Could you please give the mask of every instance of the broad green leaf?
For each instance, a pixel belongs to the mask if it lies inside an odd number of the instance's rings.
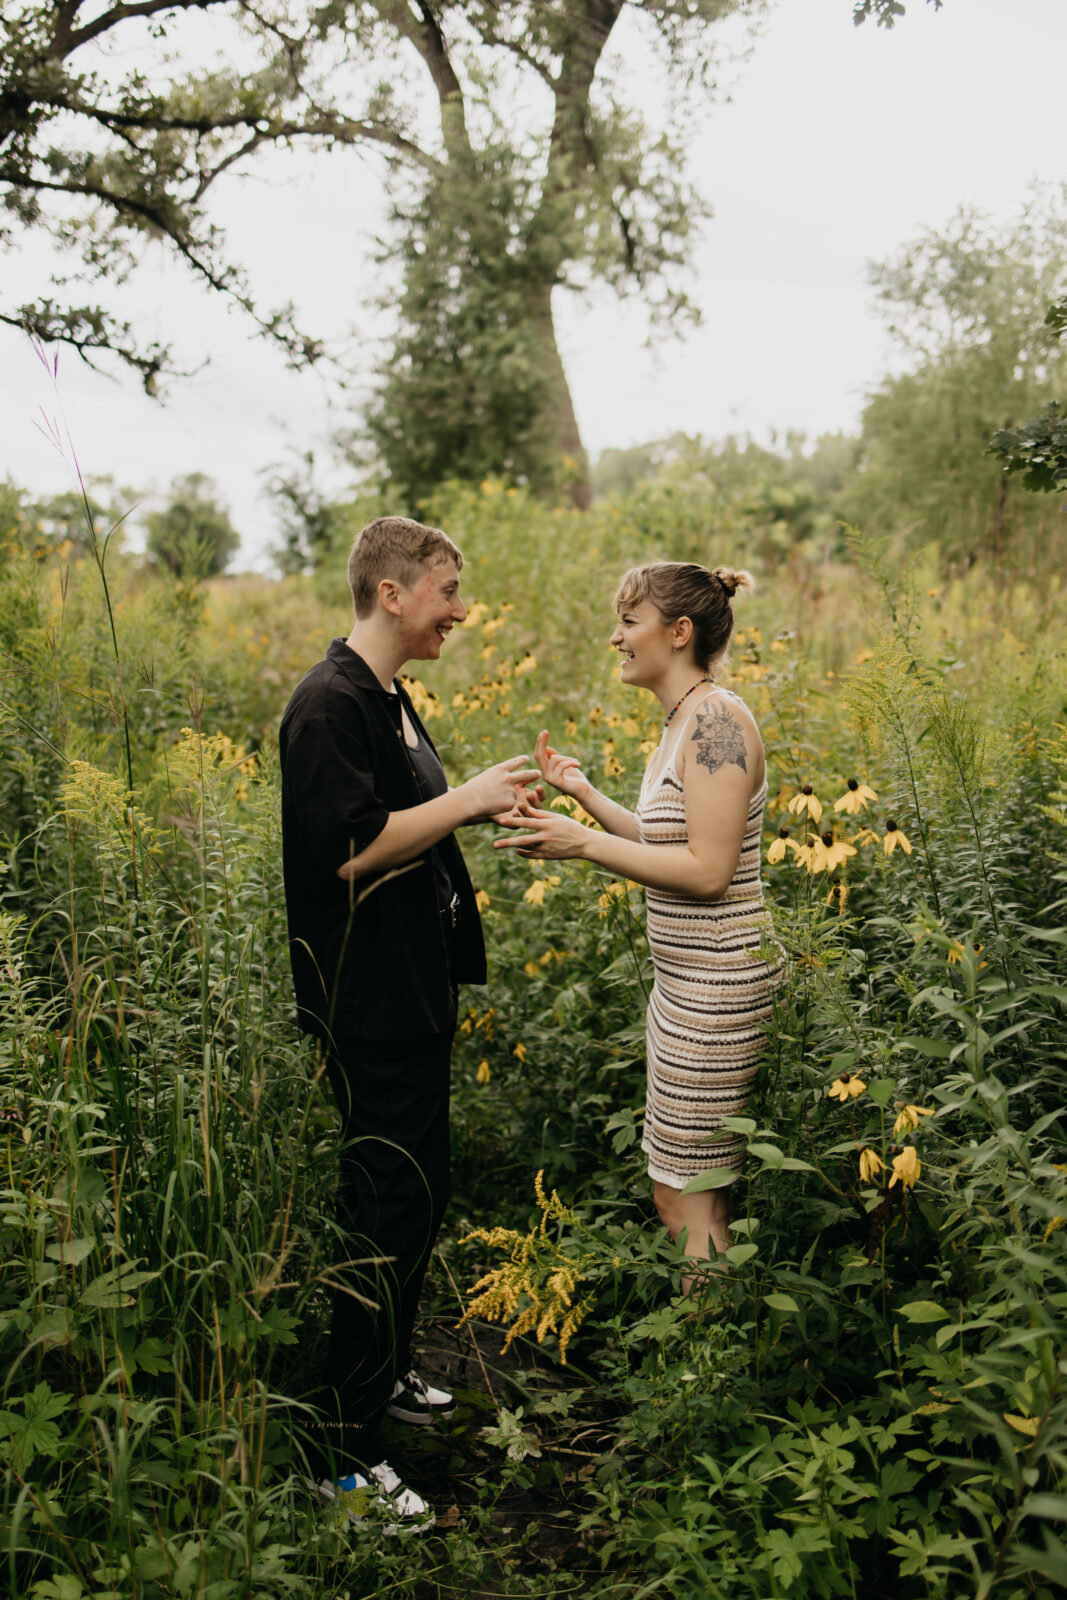
[[[878,1105],[883,1106],[889,1103],[896,1091],[897,1087],[896,1080],[885,1078],[878,1078],[869,1083],[868,1088],[869,1095]]]
[[[729,1247],[725,1253],[725,1259],[735,1266],[742,1266],[758,1254],[759,1247],[754,1243],[747,1242]]]
[[[898,1312],[909,1321],[915,1323],[929,1323],[949,1318],[949,1314],[941,1305],[929,1300],[918,1300],[903,1304],[897,1308]]]
[[[756,1121],[750,1118],[741,1116],[724,1117],[720,1125],[725,1129],[747,1136],[755,1132],[758,1125]]]
[[[1035,1417],[1023,1417],[1016,1414],[1004,1412],[1003,1418],[1014,1430],[1029,1437],[1036,1437],[1040,1426],[1040,1419]]]
[[[727,1186],[737,1181],[740,1175],[736,1169],[726,1168],[716,1168],[699,1175],[693,1179],[681,1190],[681,1194],[690,1194],[702,1192]]]
[[[99,1275],[90,1282],[80,1297],[80,1304],[84,1307],[100,1309],[113,1309],[134,1304],[134,1290],[159,1275],[160,1273],[140,1270],[132,1262]]]
[[[748,1154],[761,1161],[766,1165],[775,1169],[781,1169],[784,1159],[784,1154],[778,1145],[757,1143],[748,1145]]]
[[[916,1036],[902,1037],[898,1042],[900,1048],[909,1048],[934,1058],[946,1058],[950,1056],[954,1047],[953,1042],[941,1039]]]
[[[800,1307],[793,1297],[785,1293],[776,1292],[768,1294],[763,1297],[764,1303],[773,1309],[784,1312],[799,1312]]]
[[[94,1235],[84,1237],[54,1242],[46,1246],[45,1253],[48,1258],[66,1265],[75,1265],[87,1258],[98,1243]]]

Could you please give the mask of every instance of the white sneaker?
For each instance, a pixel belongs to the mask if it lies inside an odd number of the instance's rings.
[[[397,1380],[390,1400],[385,1409],[385,1415],[413,1425],[430,1425],[436,1418],[449,1419],[454,1413],[454,1400],[451,1394],[430,1385],[412,1370]]]
[[[429,1531],[435,1524],[434,1512],[416,1492],[404,1486],[398,1475],[386,1461],[368,1469],[368,1477],[356,1471],[338,1480],[306,1481],[308,1488],[322,1500],[335,1506],[351,1525],[362,1528],[374,1527],[389,1537]]]

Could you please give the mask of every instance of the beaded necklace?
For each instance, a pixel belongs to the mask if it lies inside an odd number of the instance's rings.
[[[681,696],[665,719],[664,724],[664,729],[668,726],[679,708],[686,699],[699,687],[703,684],[708,684],[713,682],[713,678],[705,676],[698,680]]]

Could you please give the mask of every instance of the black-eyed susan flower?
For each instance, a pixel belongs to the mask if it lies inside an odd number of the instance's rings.
[[[512,1053],[513,1057],[524,1064],[527,1058],[527,1052],[525,1046],[521,1041],[515,1045]]]
[[[936,1108],[930,1108],[909,1104],[902,1106],[893,1124],[893,1131],[895,1135],[913,1131],[918,1128],[921,1118],[925,1116],[933,1116]]]
[[[822,814],[822,805],[815,793],[810,783],[802,786],[801,790],[789,801],[788,810],[795,815],[808,815],[816,825],[820,821]]]
[[[849,886],[847,882],[842,880],[834,883],[829,890],[826,901],[828,907],[836,906],[839,914],[843,914],[846,908],[849,895]]]
[[[835,840],[832,834],[828,832],[822,836],[822,842],[825,848],[826,856],[824,870],[828,872],[836,870],[840,866],[850,857],[856,855],[857,851],[853,845],[846,840],[842,839]]]
[[[862,1094],[867,1087],[865,1081],[858,1076],[843,1072],[831,1085],[827,1092],[828,1097],[838,1099],[843,1103]]]
[[[487,891],[483,889],[477,891],[475,898],[475,903],[479,912],[486,910],[491,905],[490,897]]]
[[[906,855],[912,853],[912,846],[906,835],[900,830],[895,820],[889,820],[883,840],[883,847],[886,856],[890,856],[898,845]]]
[[[488,1060],[484,1058],[478,1064],[476,1075],[476,1082],[483,1087],[488,1085],[491,1079],[491,1073]]]
[[[788,851],[797,852],[798,846],[791,840],[788,828],[781,828],[769,847],[767,853],[767,859],[769,864],[776,864],[785,859]]]
[[[539,906],[543,904],[547,891],[558,886],[561,881],[560,875],[548,875],[533,881],[524,893],[524,901],[530,905]]]
[[[887,1170],[886,1164],[874,1149],[867,1147],[861,1151],[859,1159],[859,1173],[861,1181],[868,1182],[874,1180],[881,1171]]]
[[[847,786],[847,791],[834,802],[833,811],[856,815],[866,808],[867,803],[877,799],[877,794],[867,785],[854,778],[849,778]]]
[[[893,1174],[889,1181],[890,1189],[898,1182],[906,1189],[914,1186],[921,1173],[922,1167],[915,1147],[909,1145],[904,1147],[898,1155],[894,1156],[892,1162]]]

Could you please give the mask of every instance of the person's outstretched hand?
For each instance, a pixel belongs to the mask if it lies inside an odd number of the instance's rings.
[[[577,758],[561,754],[548,743],[548,730],[541,730],[535,743],[535,759],[546,782],[564,794],[576,795],[588,783]]]
[[[514,848],[519,856],[531,859],[577,859],[583,856],[591,830],[567,816],[553,811],[531,808],[526,814],[514,820],[501,818],[502,825],[512,829],[522,829],[509,837],[496,838],[493,842],[494,848],[501,849]]]
[[[470,822],[487,821],[522,813],[519,808],[528,802],[528,784],[539,776],[538,771],[529,767],[527,756],[517,756],[495,764],[467,781],[462,787],[469,805],[469,818]]]

